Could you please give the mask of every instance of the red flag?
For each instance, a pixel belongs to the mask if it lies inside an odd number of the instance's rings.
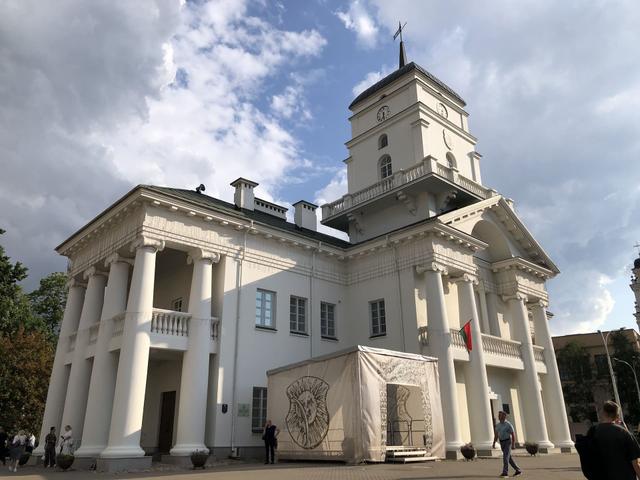
[[[469,320],[459,331],[459,332],[463,339],[465,343],[465,345],[468,351],[472,351],[472,345],[471,324],[471,320]]]

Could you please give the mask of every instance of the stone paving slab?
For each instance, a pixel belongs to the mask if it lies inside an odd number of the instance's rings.
[[[123,479],[174,480],[237,480],[247,479],[274,480],[415,480],[438,479],[443,480],[466,479],[482,479],[497,478],[501,470],[501,459],[478,459],[471,462],[459,461],[442,461],[408,465],[380,464],[350,466],[333,463],[329,464],[297,462],[268,465],[241,462],[227,463],[210,467],[205,470],[185,470],[166,465],[154,465],[151,471],[121,474],[112,474],[81,471],[50,471],[38,466],[27,466],[15,473],[10,473],[7,469],[0,470],[0,478],[19,477],[24,480],[65,480],[100,479],[118,480]],[[522,480],[583,480],[577,455],[557,455],[516,458],[523,471]]]

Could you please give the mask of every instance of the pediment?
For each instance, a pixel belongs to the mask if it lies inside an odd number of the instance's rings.
[[[529,231],[505,198],[499,194],[483,201],[443,214],[439,218],[442,222],[488,243],[500,252],[493,260],[496,261],[510,258],[521,258],[549,270],[555,274],[559,273],[559,269]],[[480,230],[491,230],[494,241],[487,241],[487,236],[479,238]]]

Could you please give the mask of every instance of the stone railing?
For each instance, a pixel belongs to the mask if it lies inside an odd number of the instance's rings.
[[[89,337],[88,344],[91,345],[95,344],[97,341],[99,332],[100,324],[99,322],[94,324],[89,328]]]
[[[535,361],[539,361],[540,362],[545,363],[544,354],[544,347],[533,345],[533,349],[534,357]]]
[[[522,358],[520,349],[521,343],[517,341],[502,338],[486,334],[482,334],[482,338],[483,348],[486,353],[488,353],[511,358],[521,359]]]
[[[71,352],[75,350],[77,336],[77,332],[73,332],[75,333],[70,334],[68,338],[68,352]]]
[[[451,345],[458,348],[462,348],[466,350],[466,345],[464,340],[459,330],[455,329],[450,329],[451,341]]]
[[[124,330],[125,311],[111,318],[111,320],[113,323],[112,337],[117,337],[122,335]]]
[[[425,160],[405,170],[398,170],[391,176],[352,194],[347,194],[335,201],[322,206],[322,220],[332,217],[360,204],[366,202],[387,192],[403,186],[414,181],[431,174],[436,174],[453,182],[484,199],[492,197],[492,190],[485,187],[459,174],[457,170],[440,163],[434,157],[427,157]]]
[[[219,320],[218,318],[212,317],[210,322],[211,330],[211,338],[213,339],[217,339],[219,335]]]
[[[187,313],[173,311],[153,308],[151,323],[150,329],[152,333],[156,333],[174,336],[188,336],[189,326],[189,322],[191,315]]]

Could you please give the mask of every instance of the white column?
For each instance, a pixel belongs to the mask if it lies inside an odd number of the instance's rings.
[[[193,450],[206,450],[205,441],[205,426],[211,340],[212,262],[218,262],[220,258],[218,254],[199,249],[190,255],[188,260],[193,263],[193,270],[189,306],[189,312],[191,316],[189,326],[188,348],[183,357],[178,414],[176,444],[169,453],[175,456],[189,456]]]
[[[469,362],[466,366],[468,373],[466,377],[467,383],[468,405],[473,409],[469,412],[472,442],[476,449],[485,453],[491,451],[492,447],[494,434],[490,403],[488,382],[482,342],[482,337],[475,299],[473,285],[477,281],[473,276],[466,274],[457,280],[460,314],[460,324],[463,325],[471,319],[472,349],[469,353]]]
[[[164,247],[164,242],[141,236],[131,247],[136,253],[123,331],[115,389],[108,444],[107,448],[101,452],[100,458],[127,458],[144,457],[144,452],[140,446],[141,431],[146,387],[150,344],[150,325],[152,314],[156,259],[156,253]]]
[[[94,266],[85,271],[84,276],[88,283],[79,323],[76,335],[75,348],[73,355],[64,409],[62,417],[62,426],[71,425],[76,447],[81,443],[88,391],[91,373],[91,361],[86,358],[86,350],[89,339],[89,329],[94,323],[98,322],[101,314],[104,298],[104,292],[106,281],[106,276],[95,269]]]
[[[550,432],[550,440],[557,447],[565,451],[570,450],[574,447],[570,433],[560,377],[546,313],[546,304],[540,300],[532,306],[533,316],[537,343],[544,348],[544,357],[547,370],[547,374],[542,376],[542,388],[548,405],[547,412],[549,416],[547,424]]]
[[[491,334],[491,327],[490,327],[488,311],[486,297],[486,292],[484,287],[484,283],[481,279],[477,288],[477,292],[479,301],[479,313],[481,318],[482,332],[486,333]]]
[[[68,382],[68,370],[64,363],[68,352],[69,336],[77,329],[84,301],[85,291],[85,286],[72,279],[67,283],[69,287],[65,309],[60,329],[56,352],[52,369],[43,419],[39,444],[33,454],[38,455],[44,455],[45,438],[51,427],[55,427],[59,435]]]
[[[109,267],[109,275],[104,300],[89,389],[84,425],[82,447],[74,453],[79,457],[97,457],[107,446],[117,371],[117,355],[109,351],[109,346],[113,331],[113,317],[124,312],[126,307],[129,264],[117,254],[112,254],[105,262],[105,267]]]
[[[506,297],[517,338],[521,343],[521,353],[525,371],[519,372],[521,395],[527,441],[537,442],[541,449],[553,448],[553,444],[549,442],[540,388],[540,383],[536,368],[527,309],[525,304],[527,297],[517,292],[515,295]],[[552,407],[558,408],[559,404]]]
[[[427,267],[416,267],[417,273],[424,273],[427,305],[428,342],[430,353],[438,359],[438,366],[441,400],[443,407],[443,415],[447,457],[458,458],[460,448],[463,444],[460,431],[457,390],[455,370],[451,341],[451,334],[447,314],[442,280],[443,268],[434,263]]]

